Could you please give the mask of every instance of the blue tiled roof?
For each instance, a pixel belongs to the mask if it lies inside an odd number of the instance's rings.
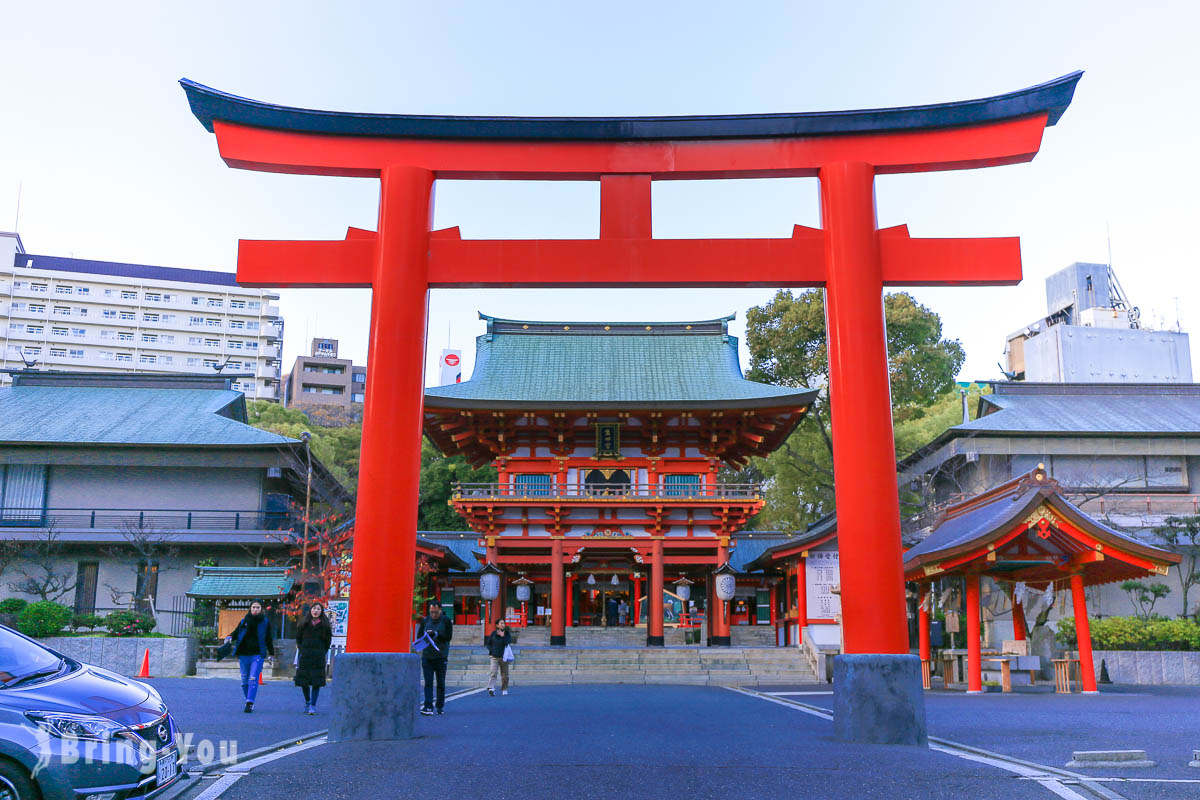
[[[511,321],[487,317],[490,332],[477,338],[476,367],[470,381],[426,389],[426,405],[433,407],[496,407],[508,403],[544,407],[656,406],[681,408],[706,406],[753,407],[806,406],[816,393],[812,390],[780,387],[744,380],[739,364],[736,339],[725,332],[727,319],[682,323],[560,323]]]
[[[234,273],[206,270],[176,268],[41,255],[18,253],[14,260],[15,267],[63,271],[121,277],[209,284],[219,286],[237,287]]]
[[[294,440],[250,426],[231,418],[229,409],[242,400],[242,393],[230,390],[92,387],[88,386],[18,386],[0,388],[0,444],[174,445],[179,446],[265,446],[290,444]]]
[[[206,567],[198,567],[199,572],[186,594],[192,597],[219,599],[233,599],[274,598],[286,595],[290,590],[294,582],[287,567]]]
[[[951,429],[963,433],[995,433],[1028,434],[1036,433],[1121,435],[1126,434],[1161,435],[1200,435],[1200,396],[1190,392],[1171,393],[1157,391],[1140,394],[1076,394],[1072,393],[1015,395],[999,394],[988,395],[981,399],[995,410]]]

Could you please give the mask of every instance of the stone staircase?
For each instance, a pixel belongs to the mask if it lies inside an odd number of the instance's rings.
[[[817,683],[804,656],[795,648],[720,647],[667,647],[661,648],[588,646],[544,647],[519,644],[513,647],[517,658],[510,670],[511,685],[619,683],[748,686]],[[483,647],[451,646],[447,675],[447,686],[472,687],[486,685],[490,661]]]

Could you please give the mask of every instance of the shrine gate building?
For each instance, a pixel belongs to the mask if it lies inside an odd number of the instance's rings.
[[[703,610],[710,644],[729,645],[729,608],[716,599],[714,572],[728,571],[735,534],[763,505],[760,486],[721,481],[722,468],[740,466],[777,448],[804,417],[817,391],[773,386],[743,379],[735,339],[728,334],[728,318],[691,322],[554,322],[516,321],[484,316],[488,331],[477,339],[475,372],[469,381],[425,390],[424,433],[447,455],[461,454],[475,466],[493,462],[498,472],[495,484],[457,484],[450,502],[477,536],[487,564],[503,572],[503,583],[519,581],[533,589],[525,613],[529,624],[549,624],[553,645],[566,645],[568,625],[645,625],[647,646],[664,645],[664,619],[686,621]],[[488,612],[488,630],[505,611],[504,589]]]

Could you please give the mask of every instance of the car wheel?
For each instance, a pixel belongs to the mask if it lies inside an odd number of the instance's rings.
[[[22,767],[10,761],[0,760],[0,800],[37,800],[41,796],[36,786]]]

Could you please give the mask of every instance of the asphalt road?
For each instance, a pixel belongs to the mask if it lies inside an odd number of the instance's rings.
[[[542,798],[697,798],[788,797],[800,794],[811,799],[886,798],[1017,800],[1052,797],[1045,789],[993,768],[925,749],[843,744],[832,740],[832,723],[788,708],[712,686],[532,686],[501,698],[479,693],[448,704],[446,716],[418,719],[419,739],[404,742],[328,744],[265,764],[235,783],[222,796],[224,800],[269,800],[289,798],[444,797],[531,800]]]

